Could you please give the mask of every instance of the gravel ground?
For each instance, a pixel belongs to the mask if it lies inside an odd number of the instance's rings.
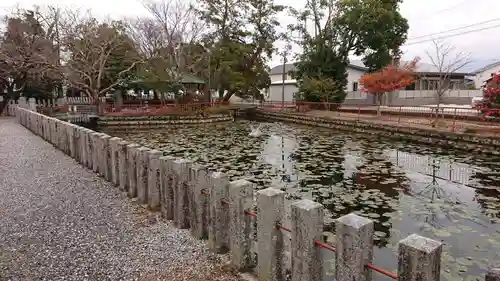
[[[140,281],[163,280],[242,280],[226,264],[227,257],[213,254],[207,250],[203,241],[194,240],[187,231],[177,229],[168,222],[160,221],[157,215],[146,211],[104,180],[59,151],[9,118],[0,118],[0,280],[18,281],[47,280],[136,280]]]

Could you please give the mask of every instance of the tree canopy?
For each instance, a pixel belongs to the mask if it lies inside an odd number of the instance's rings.
[[[208,95],[216,91],[221,99],[227,100],[233,95],[244,97],[260,97],[262,91],[270,86],[268,62],[277,50],[274,45],[286,33],[298,33],[303,52],[299,55],[293,75],[297,80],[301,96],[305,100],[342,102],[346,94],[347,70],[350,55],[360,55],[371,72],[399,60],[399,48],[406,39],[408,24],[398,11],[400,0],[339,0],[333,1],[309,0],[303,10],[294,10],[277,4],[272,0],[201,0],[191,5],[181,0],[152,0],[143,4],[149,14],[133,19],[111,20],[94,16],[91,12],[51,7],[34,8],[30,10],[19,9],[7,16],[0,41],[0,86],[4,101],[21,96],[43,98],[57,97],[64,87],[71,95],[80,93],[95,99],[115,90],[131,88],[140,80],[144,87],[153,88],[160,92],[186,92],[181,77],[192,75],[204,80],[205,88],[198,88]],[[297,24],[289,26],[284,33],[280,28],[279,18],[287,9],[297,18]],[[304,27],[313,20],[315,32],[311,33]]]
[[[360,80],[360,84],[365,92],[376,95],[376,96],[380,106],[381,104],[382,95],[405,87],[414,83],[415,81],[415,71],[419,58],[416,58],[410,62],[406,63],[392,64],[387,66],[380,70],[363,75]]]
[[[330,99],[343,100],[347,83],[347,68],[349,64],[349,55],[353,54],[363,56],[363,61],[370,72],[380,69],[395,60],[399,60],[400,53],[399,48],[405,41],[408,28],[408,24],[398,11],[400,0],[349,0],[327,1],[309,0],[303,10],[290,10],[297,19],[297,24],[292,26],[291,29],[301,35],[298,41],[304,51],[297,56],[296,71],[292,74],[298,81],[300,92],[307,92],[306,86],[303,82],[307,78],[313,78],[325,81],[329,78],[336,81],[336,90],[330,94]],[[311,20],[314,25],[314,33],[309,32],[306,27]]]
[[[29,97],[41,98],[48,95],[52,95],[53,90],[60,84],[60,76],[57,66],[57,62],[58,58],[53,39],[53,22],[48,23],[43,21],[36,10],[18,10],[14,13],[5,19],[6,27],[0,39],[0,88],[4,88],[0,93],[3,98],[3,102],[0,108],[0,112],[10,99],[17,99],[22,94]]]
[[[214,88],[218,90],[224,100],[228,100],[233,94],[243,97],[255,96],[259,95],[261,90],[270,86],[267,63],[275,50],[274,43],[279,37],[277,30],[279,23],[277,16],[279,12],[283,11],[284,7],[276,4],[271,0],[251,0],[247,1],[235,0],[200,0],[197,12],[210,28],[204,38],[211,53],[210,65],[214,72],[213,81]]]

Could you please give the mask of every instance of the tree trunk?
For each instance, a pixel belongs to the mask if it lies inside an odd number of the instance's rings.
[[[381,115],[382,98],[382,93],[377,93],[376,96],[378,105],[377,112],[377,116],[380,117]]]
[[[222,101],[225,102],[229,102],[230,99],[234,93],[229,91],[223,96]]]
[[[439,93],[437,93],[436,98],[437,105],[435,109],[435,117],[434,121],[432,125],[432,127],[436,127],[438,124],[439,115],[441,100],[441,94]],[[443,117],[444,119],[444,114]]]
[[[115,90],[115,110],[118,112],[120,112],[122,108],[123,102],[123,94],[121,90],[117,90],[116,92]]]

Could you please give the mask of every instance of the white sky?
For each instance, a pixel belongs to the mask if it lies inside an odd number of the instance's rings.
[[[426,62],[426,50],[432,50],[432,42],[420,43],[420,42],[434,38],[429,36],[411,40],[413,38],[499,18],[497,21],[435,36],[433,37],[445,36],[467,31],[500,25],[500,17],[497,13],[500,9],[500,1],[495,0],[405,0],[401,6],[401,12],[409,21],[410,27],[407,44],[418,43],[403,47],[404,59],[410,59],[416,56],[420,56]],[[49,0],[42,1],[30,0],[3,0],[0,5],[0,10],[5,10],[18,4],[22,7],[29,7],[35,4],[78,7],[91,9],[96,14],[115,18],[140,16],[146,13],[140,0]],[[452,44],[458,51],[471,54],[472,63],[469,68],[479,67],[500,59],[500,26],[488,30],[442,39],[448,44]],[[295,8],[301,8],[306,0],[275,0],[277,4],[289,5]],[[281,20],[283,26],[293,22],[292,18],[284,16]],[[274,56],[269,66],[274,66],[280,63],[280,57]],[[297,47],[293,47],[294,53],[301,50]],[[278,43],[277,47],[282,48],[284,44]]]

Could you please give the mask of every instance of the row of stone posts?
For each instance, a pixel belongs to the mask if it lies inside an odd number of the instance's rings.
[[[241,271],[254,271],[264,281],[285,280],[285,272],[290,269],[292,281],[318,281],[322,279],[323,266],[322,249],[318,246],[323,234],[323,205],[306,199],[291,204],[291,268],[284,264],[285,238],[279,226],[284,222],[285,193],[279,189],[269,188],[256,191],[253,183],[243,180],[229,182],[227,175],[216,172],[209,172],[205,167],[186,160],[163,155],[161,151],[149,148],[40,114],[26,109],[16,108],[16,114],[23,125],[75,159],[83,165],[96,172],[151,210],[160,212],[163,218],[171,220],[180,228],[190,228],[192,235],[199,239],[207,239],[209,248],[218,253],[229,252],[232,264]],[[336,220],[336,239],[335,277],[337,281],[368,281],[372,279],[373,249],[374,224],[372,220],[353,214],[348,214]],[[439,281],[442,243],[413,234],[399,242],[398,281]],[[500,281],[498,270],[492,270],[487,276],[486,281]],[[252,258],[255,230],[257,234],[256,259]],[[254,212],[255,200],[257,208]]]

